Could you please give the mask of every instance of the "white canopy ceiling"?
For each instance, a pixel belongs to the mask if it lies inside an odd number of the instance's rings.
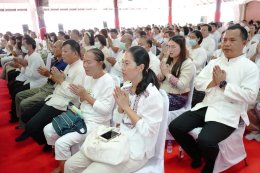
[[[63,24],[65,29],[86,28],[97,26],[98,27],[103,27],[103,23],[107,22],[109,28],[114,27],[114,9],[113,0],[48,0],[48,7],[44,7],[45,11],[44,15],[46,26],[48,31],[57,31],[57,24]],[[142,26],[153,23],[161,25],[167,24],[168,20],[168,0],[118,0],[119,15],[120,21],[120,26],[128,27],[137,26]],[[21,29],[21,25],[28,24],[30,29],[36,30],[38,24],[35,12],[35,7],[33,7],[34,0],[0,0],[0,17],[1,21],[6,21],[4,25],[0,26],[0,32],[11,29],[16,30],[16,28]],[[205,22],[209,22],[214,20],[215,8],[216,8],[215,4],[216,0],[172,0],[172,9],[173,23],[178,23],[183,26],[187,23],[197,23],[202,22],[201,19],[206,18]],[[221,21],[226,21],[234,20],[233,5],[235,4],[239,4],[248,2],[253,0],[222,0],[221,12],[222,10]],[[7,21],[11,20],[16,21],[15,23]]]
[[[93,5],[101,5],[101,3],[103,7],[105,5],[112,6],[110,5],[111,3],[113,7],[113,0],[47,0],[49,1],[49,5],[50,7],[54,5],[61,4],[75,4],[73,5],[82,4],[80,5],[84,4],[92,6]],[[193,6],[212,4],[216,2],[216,0],[173,0],[173,5],[175,4],[179,6],[179,5],[184,6]],[[135,5],[135,6],[141,3],[142,4],[146,3],[149,4],[157,4],[157,7],[163,0],[118,0],[118,5],[128,5],[130,6]],[[0,3],[27,3],[31,0],[1,0]],[[250,0],[222,0],[222,2],[236,1],[241,3],[249,1],[252,1]],[[164,0],[165,1],[169,2],[168,1],[168,0]]]

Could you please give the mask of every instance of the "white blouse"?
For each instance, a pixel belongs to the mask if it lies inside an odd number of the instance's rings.
[[[195,49],[191,49],[189,50],[190,56],[190,57],[193,61],[194,65],[195,63],[196,69],[196,74],[198,75],[205,66],[207,59],[207,54],[204,48],[203,47],[199,47]]]
[[[89,103],[87,101],[83,101],[81,104],[80,109],[84,118],[85,122],[92,122],[100,124],[110,122],[111,117],[112,119],[112,114],[115,102],[113,95],[114,90],[115,86],[115,83],[113,79],[110,74],[106,73],[101,77],[97,79],[95,79],[87,75],[84,79],[84,87],[87,91],[95,100],[93,106]]]
[[[126,135],[128,137],[130,150],[130,157],[135,160],[141,160],[146,157],[148,159],[154,156],[155,150],[155,145],[157,140],[160,127],[160,124],[162,120],[163,112],[163,100],[161,95],[157,88],[151,84],[149,84],[145,91],[138,97],[136,94],[129,94],[130,107],[134,110],[141,119],[134,126],[131,122],[127,115],[123,113],[119,113],[117,107],[114,112],[114,117],[113,117],[116,122],[120,123],[120,129],[121,133]]]

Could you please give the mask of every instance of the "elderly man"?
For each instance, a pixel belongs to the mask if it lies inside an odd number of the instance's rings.
[[[248,117],[246,113],[248,104],[255,102],[259,87],[259,74],[257,66],[247,58],[242,52],[244,46],[245,46],[248,35],[247,31],[239,25],[233,25],[226,30],[222,43],[222,49],[225,55],[225,56],[211,61],[200,73],[195,80],[195,88],[200,91],[205,91],[206,95],[203,101],[190,110],[181,115],[170,123],[169,130],[175,139],[192,159],[191,167],[195,168],[200,166],[202,156],[205,160],[206,164],[202,170],[202,173],[212,173],[219,150],[218,143],[227,138],[238,126],[241,119],[248,125],[249,123]],[[197,127],[202,127],[202,130],[196,142],[188,133],[188,132]]]
[[[20,70],[21,72],[16,78],[14,82],[9,82],[8,84],[8,88],[12,99],[11,110],[11,118],[9,122],[14,122],[18,121],[17,114],[16,116],[15,100],[16,94],[20,92],[28,89],[40,87],[44,85],[47,81],[46,77],[41,75],[37,70],[40,66],[45,66],[44,62],[41,57],[36,51],[36,43],[34,39],[30,37],[25,37],[23,41],[22,50],[23,52],[27,54],[24,59],[18,57],[14,58],[14,62]]]

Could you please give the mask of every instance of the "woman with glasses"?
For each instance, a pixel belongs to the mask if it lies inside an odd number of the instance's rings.
[[[161,82],[162,82],[161,89],[165,90],[168,94],[169,100],[170,106],[169,104],[169,109],[170,111],[177,110],[183,107],[186,103],[188,99],[188,95],[190,91],[190,82],[192,79],[194,72],[194,67],[192,60],[188,58],[186,46],[185,42],[185,38],[182,36],[175,36],[171,38],[170,39],[167,44],[168,53],[168,57],[166,61],[161,63],[161,73],[158,77]]]

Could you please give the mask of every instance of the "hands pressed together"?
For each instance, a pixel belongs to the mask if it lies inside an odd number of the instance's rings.
[[[10,65],[13,67],[17,68],[26,67],[28,64],[27,60],[21,59],[23,58],[15,57],[14,56],[13,61]]]
[[[50,77],[51,73],[47,68],[41,66],[41,68],[40,66],[37,70],[41,75],[46,77]]]
[[[50,78],[56,83],[60,84],[65,80],[65,76],[64,72],[59,70],[55,67],[52,67],[51,70],[51,77]]]
[[[89,94],[84,87],[80,85],[70,84],[70,87],[69,88],[72,93],[80,97],[80,100],[84,100],[88,95],[89,97]]]
[[[223,70],[217,65],[213,68],[213,70],[212,79],[215,85],[213,86],[219,86],[221,81],[227,80],[226,79],[226,72]]]
[[[117,86],[114,90],[114,94],[113,95],[118,106],[118,110],[120,113],[124,112],[124,111],[128,106],[129,108],[129,101],[128,94],[124,91],[122,90],[118,87]]]

